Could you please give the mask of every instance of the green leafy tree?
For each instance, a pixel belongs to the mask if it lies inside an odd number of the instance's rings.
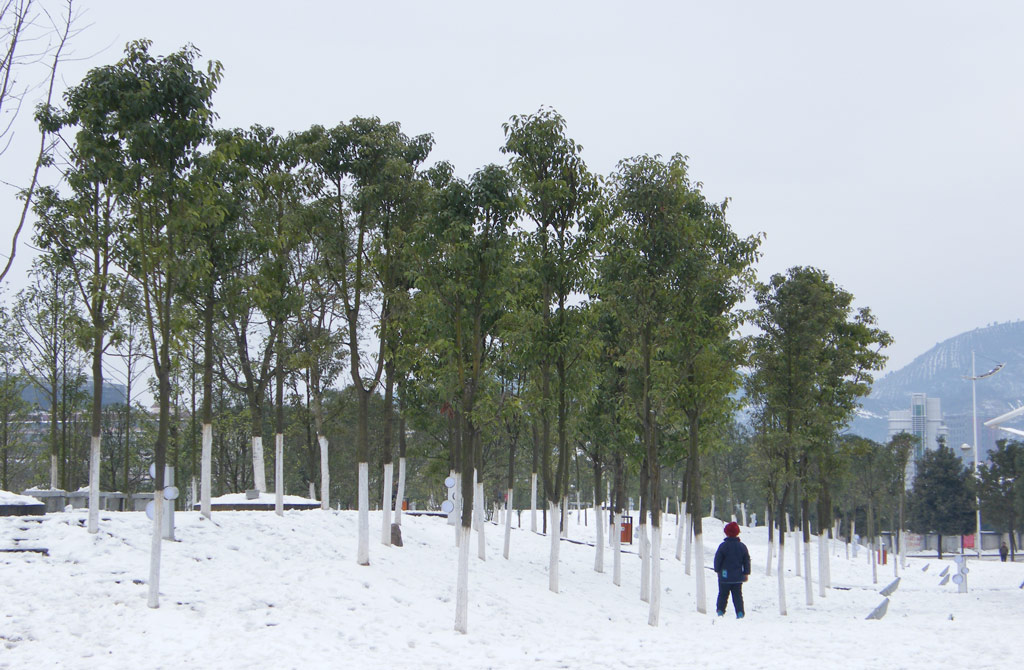
[[[369,469],[369,402],[380,382],[385,360],[385,347],[388,340],[388,311],[382,310],[377,334],[379,345],[375,364],[368,361],[363,345],[374,297],[380,298],[381,283],[377,271],[382,267],[379,255],[387,253],[387,234],[381,229],[390,219],[392,208],[403,205],[394,199],[394,191],[405,181],[415,178],[415,169],[427,158],[433,142],[429,134],[408,138],[397,123],[384,124],[379,119],[355,117],[349,124],[341,124],[331,129],[315,126],[299,136],[300,150],[310,172],[316,179],[315,199],[329,224],[323,230],[330,233],[330,242],[322,247],[332,253],[326,265],[330,270],[330,279],[338,288],[346,323],[346,345],[352,382],[359,399],[355,445],[359,482],[359,523],[357,561],[360,565],[369,565]]]
[[[51,132],[67,136],[65,143],[71,151],[61,170],[65,189],[46,187],[40,190],[36,210],[40,217],[36,227],[36,244],[52,253],[54,261],[67,268],[77,290],[86,318],[76,323],[74,338],[90,357],[92,377],[91,439],[89,465],[89,498],[88,531],[95,534],[98,530],[102,423],[103,355],[120,336],[116,328],[125,279],[118,266],[124,257],[122,241],[127,239],[126,214],[120,198],[124,173],[124,156],[113,125],[116,117],[106,98],[99,96],[91,83],[86,81],[68,90],[64,96],[66,110],[46,109],[40,112],[41,125]]]
[[[26,352],[23,337],[8,308],[0,305],[0,490],[13,490],[13,482],[22,483],[21,489],[32,485],[29,480],[36,474],[25,429],[28,422],[31,406],[21,395],[30,382],[23,370],[23,363]]]
[[[859,502],[866,506],[867,520],[866,534],[872,551],[877,550],[876,541],[879,532],[876,521],[876,515],[883,506],[883,501],[889,493],[894,471],[894,452],[887,446],[859,436],[848,436],[842,442],[844,454],[851,464],[852,487]],[[872,560],[873,580],[877,584],[877,564]]]
[[[1024,473],[1024,443],[1014,440],[999,440],[996,444],[996,449],[988,454],[988,462],[979,466],[978,475],[978,492],[983,516],[986,521],[1001,531],[1009,534],[1011,556],[1013,561],[1017,548],[1015,535],[1021,530],[1022,508],[1024,501],[1024,481],[1020,481]]]
[[[50,414],[49,431],[50,456],[49,479],[51,489],[70,488],[71,474],[68,461],[71,453],[71,442],[69,432],[70,419],[78,409],[82,396],[80,389],[85,380],[82,356],[71,335],[82,321],[73,281],[67,268],[55,262],[51,255],[43,255],[36,259],[31,272],[34,281],[18,294],[13,311],[14,319],[22,334],[26,353],[24,370],[33,387],[45,402]]]
[[[238,261],[234,272],[224,280],[223,299],[225,314],[223,325],[227,332],[231,350],[221,357],[225,381],[247,396],[250,408],[254,487],[263,493],[267,491],[263,441],[264,411],[271,382],[275,382],[275,433],[283,436],[283,391],[287,364],[283,350],[287,326],[298,307],[299,297],[291,285],[294,252],[302,245],[301,210],[302,191],[295,169],[298,159],[295,142],[276,135],[271,129],[256,126],[251,129],[234,133],[232,159],[240,168],[233,186],[238,192]]]
[[[908,524],[913,533],[938,533],[938,558],[942,558],[942,535],[965,535],[973,530],[975,522],[975,488],[972,473],[949,447],[942,443],[937,449],[926,451],[917,464],[917,470],[908,501]]]
[[[905,539],[903,535],[906,525],[905,514],[906,510],[907,472],[909,462],[917,440],[911,433],[901,432],[891,438],[888,444],[893,459],[894,475],[894,486],[898,500],[898,527],[900,534],[899,549],[902,557],[905,553]]]
[[[442,378],[454,400],[459,432],[462,506],[460,552],[455,629],[464,633],[468,630],[468,555],[475,496],[483,491],[473,473],[482,478],[482,430],[494,412],[498,390],[491,367],[499,324],[509,305],[509,276],[513,246],[512,229],[520,207],[515,184],[505,169],[491,164],[476,172],[468,182],[452,178],[437,191],[437,215],[427,219],[419,236],[418,253],[423,263],[416,276],[419,314],[434,349],[447,368]],[[476,513],[483,509],[481,500]]]
[[[759,284],[755,292],[757,304],[754,321],[762,333],[754,339],[752,374],[748,378],[747,391],[754,405],[758,428],[766,435],[773,481],[778,486],[776,524],[782,523],[791,494],[800,505],[802,534],[809,545],[809,502],[822,486],[810,477],[815,462],[825,458],[834,447],[836,434],[852,415],[859,397],[869,393],[872,371],[880,369],[885,359],[878,351],[892,341],[888,334],[874,326],[874,317],[867,308],[852,309],[853,295],[834,284],[822,270],[796,266],[784,274],[776,274],[765,284]],[[784,582],[784,533],[779,533],[779,613],[786,614]],[[812,602],[809,550],[805,548],[805,585],[808,604]]]
[[[164,491],[164,472],[171,429],[172,378],[174,371],[173,342],[185,327],[178,304],[186,297],[185,287],[196,272],[193,233],[201,223],[199,204],[207,194],[189,178],[203,145],[211,136],[213,116],[210,100],[222,75],[220,63],[210,63],[204,71],[193,66],[200,53],[191,45],[165,57],[152,56],[149,41],[130,42],[123,59],[116,64],[92,69],[78,88],[82,95],[93,97],[95,108],[105,110],[102,139],[122,160],[117,192],[126,212],[126,234],[123,239],[125,269],[141,286],[153,366],[156,374],[159,415],[155,450],[156,492]],[[148,605],[159,607],[159,565],[162,505],[157,504],[155,513]]]
[[[597,181],[587,168],[582,158],[582,147],[565,134],[565,119],[553,110],[543,109],[532,115],[514,116],[503,126],[507,142],[501,150],[510,156],[510,169],[524,193],[524,212],[535,226],[522,237],[523,261],[529,268],[537,298],[532,309],[520,315],[523,321],[519,327],[530,332],[531,347],[528,356],[537,370],[540,457],[546,495],[552,515],[557,510],[567,487],[570,459],[568,402],[571,395],[570,383],[571,367],[578,359],[577,341],[573,335],[580,327],[580,307],[573,304],[572,296],[583,289],[590,278],[599,192]],[[549,589],[558,593],[558,563],[559,531],[550,531]],[[551,445],[552,413],[556,418],[557,442]],[[557,454],[557,469],[552,471],[552,458]]]

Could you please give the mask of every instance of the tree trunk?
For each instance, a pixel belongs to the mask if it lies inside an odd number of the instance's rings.
[[[93,388],[89,472],[89,489],[88,532],[94,534],[98,532],[100,481],[102,409],[102,386],[103,382],[102,363],[103,340],[101,332],[94,337],[92,357],[93,361]]]
[[[602,482],[602,468],[599,458],[593,458],[594,476],[595,545],[595,556],[594,569],[596,573],[604,573],[604,519],[603,510],[604,494]]]
[[[368,459],[368,433],[369,393],[359,384],[355,385],[358,398],[357,441],[358,484],[358,531],[357,564],[362,565],[369,565],[369,518]]]
[[[549,526],[548,533],[550,541],[549,568],[549,590],[555,593],[559,593],[559,552],[560,536],[558,506],[558,500],[549,500]]]
[[[702,522],[700,464],[698,447],[699,419],[696,414],[691,414],[689,418],[689,443],[688,466],[691,476],[690,483],[688,487],[689,499],[689,507],[692,511],[694,544],[696,583],[695,595],[697,612],[706,613],[706,584],[704,572],[704,558]]]
[[[777,570],[779,613],[783,616],[787,616],[787,608],[785,582],[785,551],[784,546],[786,533],[782,527],[782,521],[784,517],[788,527],[788,515],[786,511],[786,507],[789,493],[789,485],[783,487],[783,493],[779,501],[777,519],[779,523],[778,535],[779,537],[779,549]]]
[[[810,549],[810,533],[809,502],[805,493],[801,501],[801,517],[800,521],[801,531],[801,538],[803,545],[804,576],[806,603],[809,606],[813,606],[813,588]]]
[[[508,560],[510,556],[511,521],[513,508],[513,501],[514,487],[509,487],[506,491],[505,520],[505,528],[503,552],[503,557]]]
[[[459,440],[459,459],[461,463],[461,478],[462,500],[458,539],[459,547],[459,556],[456,605],[456,616],[455,629],[459,632],[466,633],[468,629],[468,582],[469,548],[472,526],[474,493],[473,440],[468,433],[467,421],[461,412],[457,412],[458,433],[462,436]]]
[[[640,471],[640,506],[638,522],[639,554],[641,562],[640,595],[641,601],[649,603],[650,583],[650,555],[647,531],[647,522],[649,499],[649,462],[645,456]]]
[[[284,392],[284,364],[279,354],[277,360],[275,410],[275,494],[275,513],[279,516],[283,516],[284,476]]]
[[[531,531],[537,533],[537,499],[538,477],[539,434],[536,421],[532,421],[532,427],[533,447],[532,458],[531,481],[531,500],[530,504],[531,520]]]
[[[381,541],[384,546],[391,546],[391,530],[393,503],[392,498],[394,490],[394,475],[392,445],[392,431],[394,376],[394,363],[389,360],[385,365],[385,388],[384,397],[383,440],[382,448],[383,452],[384,473],[381,487],[382,491],[382,506]]]

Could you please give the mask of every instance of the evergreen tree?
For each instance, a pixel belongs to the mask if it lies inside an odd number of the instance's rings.
[[[989,453],[988,462],[979,466],[978,481],[978,492],[981,504],[983,519],[1001,531],[1009,533],[1011,557],[1017,550],[1015,532],[1020,530],[1022,515],[1021,507],[1024,500],[1024,483],[1020,479],[1024,472],[1024,443],[1017,441],[999,440],[995,451]]]
[[[908,501],[908,525],[912,531],[923,534],[932,532],[938,534],[938,558],[942,558],[942,535],[960,535],[972,532],[975,522],[974,482],[970,471],[949,447],[941,443],[938,449],[926,451],[917,464],[917,472]]]

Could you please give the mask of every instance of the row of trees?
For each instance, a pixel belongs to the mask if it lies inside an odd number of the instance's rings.
[[[581,460],[593,466],[592,497],[621,515],[630,471],[638,478],[643,584],[652,626],[658,624],[663,499],[678,490],[687,509],[696,560],[697,609],[705,611],[702,524],[709,459],[733,432],[733,416],[745,392],[757,426],[747,455],[776,525],[791,508],[808,540],[815,504],[821,533],[830,531],[841,431],[883,360],[880,350],[890,339],[822,270],[799,267],[759,285],[753,273],[760,239],[738,236],[726,222],[726,202],[710,203],[690,176],[684,156],[624,159],[604,180],[589,171],[561,116],[551,109],[512,118],[504,126],[506,166],[489,165],[462,179],[446,162],[427,163],[433,138],[405,136],[398,124],[367,117],[281,136],[269,128],[217,129],[210,101],[223,72],[217,62],[198,69],[194,47],[157,58],[143,40],[130,44],[119,63],[94,69],[55,106],[42,107],[37,119],[63,147],[53,159],[62,176],[36,197],[36,241],[47,253],[39,268],[66,289],[54,305],[71,314],[51,335],[79,346],[91,367],[90,530],[96,532],[104,413],[101,401],[105,358],[133,339],[156,379],[150,385],[158,404],[153,437],[143,449],[156,461],[156,491],[162,490],[164,465],[181,439],[181,412],[201,424],[199,458],[187,470],[198,477],[202,514],[210,513],[216,404],[249,420],[249,442],[218,458],[219,469],[249,449],[253,487],[268,491],[263,434],[274,433],[274,487],[279,512],[284,490],[288,422],[308,426],[303,474],[327,508],[334,492],[329,412],[344,374],[356,408],[351,439],[359,515],[357,561],[369,564],[369,493],[371,445],[381,464],[382,543],[389,544],[394,501],[405,498],[407,436],[440,446],[459,485],[460,577],[455,628],[466,631],[470,529],[482,518],[485,468],[507,462],[504,497],[513,506],[520,445],[530,445],[530,526],[536,529],[538,493],[546,500],[545,526],[551,538],[549,588],[558,592],[560,519]],[[150,605],[158,605],[160,505],[154,528]],[[62,480],[57,438],[53,438],[51,486]],[[736,334],[744,321],[754,323],[762,334],[749,340]],[[757,308],[745,313],[739,306],[753,290]],[[604,570],[600,547],[594,568]]]

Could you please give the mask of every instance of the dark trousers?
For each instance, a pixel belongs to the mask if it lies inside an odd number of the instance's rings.
[[[719,580],[719,592],[717,600],[717,612],[725,612],[728,600],[731,593],[735,613],[739,614],[744,613],[744,606],[742,592],[742,583],[726,583]]]

